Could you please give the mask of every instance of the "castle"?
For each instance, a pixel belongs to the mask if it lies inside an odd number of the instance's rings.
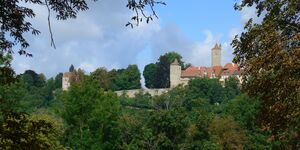
[[[189,80],[195,78],[200,77],[200,78],[204,77],[211,78],[218,78],[221,84],[224,85],[226,79],[230,77],[235,77],[239,80],[240,84],[242,82],[241,73],[241,72],[237,64],[232,63],[228,63],[224,65],[224,67],[221,66],[221,44],[215,44],[211,51],[211,67],[206,67],[202,66],[198,67],[191,66],[184,70],[183,71],[181,67],[177,60],[170,64],[170,88],[160,89],[136,89],[130,90],[114,91],[119,95],[126,94],[130,97],[134,97],[136,93],[142,92],[144,93],[148,93],[153,96],[156,95],[160,95],[164,93],[168,92],[168,90],[175,87],[179,85],[187,85]],[[67,90],[70,86],[70,78],[72,77],[72,73],[70,72],[65,72],[63,75],[62,84],[62,88],[63,90]]]
[[[170,66],[170,88],[173,88],[181,84],[182,85],[187,85],[189,80],[197,77],[218,78],[219,78],[220,83],[224,85],[226,79],[230,77],[235,77],[239,80],[240,84],[242,82],[241,73],[241,72],[237,64],[232,63],[228,63],[224,65],[224,67],[221,66],[221,44],[215,44],[211,51],[211,67],[206,67],[202,66],[198,67],[191,66],[184,70],[182,70],[180,65],[176,59]]]

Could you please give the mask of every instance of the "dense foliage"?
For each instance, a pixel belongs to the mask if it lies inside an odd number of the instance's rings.
[[[258,23],[253,23],[251,18],[246,25],[244,32],[232,42],[235,52],[235,60],[243,69],[245,91],[241,92],[239,86],[234,78],[228,79],[223,86],[215,79],[201,78],[190,80],[189,85],[184,87],[177,87],[162,95],[153,97],[148,94],[138,93],[134,98],[130,98],[125,95],[119,97],[109,90],[116,90],[140,88],[140,74],[136,65],[131,65],[126,69],[108,71],[104,68],[100,68],[89,75],[85,75],[83,71],[70,66],[70,70],[74,75],[70,89],[66,91],[61,91],[62,73],[53,78],[47,79],[43,74],[39,74],[32,70],[28,70],[21,74],[16,76],[10,65],[14,46],[18,46],[20,54],[32,55],[25,51],[29,44],[23,36],[26,32],[30,32],[35,35],[40,33],[26,19],[36,16],[31,9],[21,6],[18,0],[0,1],[0,21],[1,25],[0,42],[0,149],[148,149],[173,149],[250,149],[299,149],[300,125],[299,80],[300,75],[299,52],[299,2],[295,0],[243,0],[234,8],[241,10],[249,5],[256,8],[258,16],[262,16],[263,20]],[[147,65],[143,74],[146,79],[146,86],[150,88],[160,88],[169,87],[169,66],[176,58],[185,69],[180,55],[172,52],[161,56],[157,63]],[[85,0],[64,1],[44,0],[26,0],[21,2],[45,6],[56,13],[58,19],[75,18],[78,12],[88,8]],[[141,20],[138,11],[144,11],[147,5],[154,14],[144,17],[148,23],[156,15],[153,9],[154,4],[165,4],[152,0],[129,0],[127,7],[138,14],[131,19],[138,24]],[[133,25],[130,21],[127,25]]]
[[[125,69],[120,69],[116,70],[114,69],[110,71],[106,71],[108,70],[104,68],[99,68],[92,72],[90,77],[92,81],[94,81],[97,85],[98,83],[98,87],[102,88],[105,90],[114,90],[112,91],[121,90],[140,89],[141,87],[140,79],[141,81],[141,75],[137,65],[130,65]]]
[[[223,87],[216,79],[197,78],[190,81],[188,86],[183,87],[179,86],[160,96],[153,96],[140,92],[133,98],[123,95],[119,97],[108,89],[103,89],[104,84],[109,87],[110,83],[104,82],[111,80],[112,74],[116,75],[129,74],[133,69],[126,69],[119,71],[107,71],[101,67],[89,75],[83,74],[80,80],[73,82],[68,91],[62,91],[60,85],[55,84],[61,74],[47,80],[42,75],[29,70],[18,76],[18,81],[11,85],[1,86],[1,95],[10,102],[0,106],[2,110],[14,110],[14,112],[27,112],[20,116],[2,115],[2,136],[2,147],[8,147],[28,145],[32,147],[55,149],[69,148],[74,149],[186,149],[252,149],[258,147],[263,149],[277,146],[276,141],[269,142],[270,133],[260,129],[255,123],[255,119],[260,107],[259,101],[255,98],[251,98],[245,94],[241,94],[235,78],[229,78]],[[17,136],[22,139],[23,132],[28,133],[28,141],[19,142],[16,138],[12,140],[7,135]],[[16,126],[10,124],[19,121],[24,122]],[[16,128],[22,129],[15,133],[6,133],[10,131],[16,131]],[[33,124],[40,128],[31,129]],[[6,128],[9,124],[10,128]]]
[[[234,61],[244,68],[244,89],[251,95],[259,96],[262,101],[262,108],[258,119],[264,129],[271,131],[275,139],[282,139],[282,149],[299,149],[300,147],[300,102],[300,63],[299,59],[300,55],[300,9],[299,0],[242,0],[240,4],[236,5],[236,9],[241,10],[249,5],[257,9],[257,16],[263,18],[262,22],[254,23],[251,18],[245,26],[245,31],[241,35],[236,37],[232,44],[235,50],[235,56]],[[291,143],[284,143],[288,141]]]
[[[151,63],[145,66],[143,74],[144,76],[146,85],[144,85],[148,88],[169,88],[170,86],[170,64],[174,62],[176,58],[183,69],[184,65],[184,64],[182,60],[182,56],[179,54],[175,52],[169,52],[165,54],[160,56],[158,60],[155,64]]]

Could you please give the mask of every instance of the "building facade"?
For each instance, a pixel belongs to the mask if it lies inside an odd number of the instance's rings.
[[[66,89],[67,91],[70,86],[70,81],[72,76],[73,76],[72,72],[66,72],[63,74],[62,81],[62,90],[64,90],[65,91]]]
[[[232,63],[228,63],[223,66],[221,64],[221,44],[217,44],[212,48],[211,52],[212,56],[211,67],[206,67],[202,66],[198,67],[191,66],[184,70],[181,70],[181,66],[176,59],[170,66],[170,87],[173,88],[181,84],[182,85],[187,85],[189,80],[198,77],[203,78],[201,77],[214,78],[218,78],[220,82],[224,85],[226,79],[230,77],[236,77],[239,81],[241,84],[242,80],[241,76],[241,71],[237,64]]]

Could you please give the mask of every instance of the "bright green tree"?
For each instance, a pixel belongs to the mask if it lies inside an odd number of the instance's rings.
[[[118,122],[120,110],[120,105],[116,95],[111,92],[105,92],[99,88],[99,86],[93,82],[87,79],[85,79],[81,82],[73,84],[67,92],[63,92],[58,99],[63,102],[63,106],[61,112],[62,118],[66,121],[67,125],[66,135],[65,136],[66,144],[72,148],[79,149],[117,149],[119,138]]]
[[[125,69],[119,72],[115,80],[115,85],[118,91],[119,90],[123,90],[136,89],[140,89],[141,87],[141,82],[140,84],[141,76],[141,75],[137,66],[138,65],[130,65]]]
[[[187,89],[187,96],[189,100],[191,100],[201,98],[207,99],[211,104],[217,103],[221,103],[224,99],[223,89],[221,85],[217,79],[201,78],[198,78],[190,80]]]

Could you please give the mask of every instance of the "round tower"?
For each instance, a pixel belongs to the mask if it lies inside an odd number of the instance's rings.
[[[211,53],[212,59],[212,67],[217,66],[221,66],[221,44],[218,45],[217,42],[214,47],[213,47],[211,52],[213,53]]]
[[[180,64],[179,64],[177,59],[176,58],[174,62],[170,64],[170,88],[173,88],[180,84],[181,71],[181,67]]]

